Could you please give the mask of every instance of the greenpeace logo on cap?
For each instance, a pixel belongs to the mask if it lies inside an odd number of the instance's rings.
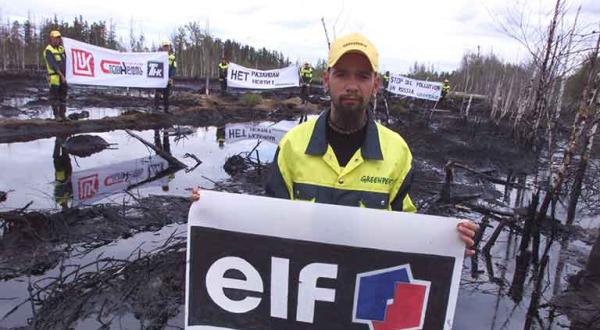
[[[354,45],[355,46],[361,46],[365,48],[367,48],[367,45],[363,43],[359,42],[349,42],[345,44],[344,43],[343,47],[346,47]]]

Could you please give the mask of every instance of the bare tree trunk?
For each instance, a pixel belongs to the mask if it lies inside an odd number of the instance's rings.
[[[583,181],[588,164],[590,155],[592,149],[594,137],[598,127],[598,122],[595,122],[584,140],[580,158],[575,175],[569,198],[569,202],[567,212],[567,218],[566,222],[568,226],[574,223],[577,205],[581,191]]]
[[[552,199],[557,196],[564,180],[566,171],[571,162],[576,151],[584,131],[590,112],[594,106],[600,89],[600,75],[596,75],[598,51],[600,46],[600,34],[597,40],[596,46],[592,54],[590,61],[590,67],[587,80],[584,88],[582,98],[572,128],[572,132],[569,141],[569,145],[565,151],[561,166],[552,179],[548,190],[544,197],[537,215],[536,223],[540,223],[545,217],[549,206]]]
[[[564,60],[562,63],[562,69],[560,73],[559,82],[559,89],[556,106],[552,120],[551,119],[549,123],[548,134],[548,144],[549,156],[551,157],[554,152],[556,143],[555,139],[556,131],[556,126],[560,117],[562,108],[562,104],[564,95],[565,87],[567,79],[565,79],[568,70],[570,54],[571,52],[573,39],[577,23],[581,8],[580,5],[576,14],[571,32],[569,34],[569,39],[568,44],[566,50],[566,55]]]
[[[551,58],[557,46],[553,47],[556,28],[561,11],[561,0],[557,0],[555,6],[553,17],[549,26],[548,35],[546,41],[546,45],[543,51],[544,56],[539,68],[539,72],[538,79],[535,90],[535,96],[533,106],[533,111],[528,117],[526,121],[525,126],[521,127],[526,137],[526,142],[529,144],[535,144],[538,132],[537,131],[541,117],[546,109],[546,95],[551,74]],[[534,125],[532,130],[531,124]]]

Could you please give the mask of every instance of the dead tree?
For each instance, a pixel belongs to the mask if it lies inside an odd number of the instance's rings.
[[[592,138],[589,134],[591,130],[595,125],[590,125],[589,119],[594,119],[594,115],[597,111],[598,106],[596,103],[600,89],[600,76],[598,73],[598,56],[600,44],[600,35],[599,33],[595,48],[590,59],[590,67],[587,80],[582,94],[582,98],[572,126],[571,133],[568,146],[565,150],[560,168],[552,175],[552,179],[549,184],[548,190],[545,195],[536,218],[536,223],[540,223],[545,217],[551,202],[558,194],[565,179],[565,175],[568,168],[584,135],[587,134]]]

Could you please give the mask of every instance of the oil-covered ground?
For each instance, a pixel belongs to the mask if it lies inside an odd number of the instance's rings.
[[[227,96],[204,96],[202,85],[191,80],[176,86],[169,115],[153,108],[152,91],[72,88],[66,114],[90,113],[88,118],[59,123],[52,120],[43,82],[23,75],[3,78],[0,113],[0,249],[0,329],[183,328],[187,213],[191,187],[250,194],[262,194],[276,146],[266,142],[246,141],[218,144],[219,127],[231,122],[256,121],[286,129],[293,127],[302,112],[316,115],[328,104],[316,94],[309,105],[302,105],[294,90],[263,94],[259,104],[252,104],[235,90]],[[517,262],[522,226],[535,188],[533,177],[545,174],[538,168],[536,155],[512,143],[509,130],[489,124],[476,115],[487,110],[485,102],[474,103],[469,120],[459,116],[460,100],[453,99],[437,106],[448,111],[430,114],[431,103],[402,100],[391,101],[389,126],[404,137],[413,151],[415,178],[411,194],[420,212],[472,219],[483,226],[478,255],[465,261],[455,320],[454,329],[523,329],[527,324],[536,329],[599,329],[598,283],[580,278],[600,225],[599,217],[579,215],[576,227],[563,227],[564,210],[558,204],[554,220],[548,218],[541,231],[543,249],[538,262]],[[85,176],[93,172],[115,172],[106,188],[93,196],[85,191]],[[183,168],[156,155],[155,148],[183,163]],[[154,148],[144,145],[126,129],[150,143]]]

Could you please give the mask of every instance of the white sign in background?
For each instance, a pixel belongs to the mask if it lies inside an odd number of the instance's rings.
[[[166,88],[168,81],[168,52],[146,52],[142,53],[132,52],[121,52],[92,45],[68,38],[63,38],[63,43],[66,55],[66,80],[70,84],[123,87],[150,88]]]
[[[73,172],[72,176],[73,194],[73,203],[76,205],[93,203],[109,196],[112,194],[125,191],[130,186],[151,178],[155,176],[169,167],[169,163],[158,155],[140,158],[109,165]],[[162,184],[162,180],[154,183]]]
[[[294,87],[299,86],[299,79],[298,68],[295,66],[290,66],[285,68],[270,70],[258,70],[244,67],[234,63],[230,63],[228,67],[227,80],[227,87],[254,89],[270,89]]]
[[[281,139],[287,132],[287,130],[251,123],[236,123],[234,124],[227,124],[225,127],[225,138],[228,143],[249,139],[266,141],[277,145]]]
[[[444,329],[451,329],[457,300],[465,248],[456,231],[458,219],[409,213],[387,211],[280,199],[209,191],[203,191],[201,201],[192,204],[188,217],[188,235],[186,288],[190,288],[190,262],[191,258],[190,235],[192,228],[196,226],[233,232],[312,242],[371,249],[453,257],[454,263],[447,307],[445,315]],[[211,326],[189,326],[189,311],[190,293],[186,289],[186,329],[230,329]],[[273,251],[274,255],[279,251]]]
[[[441,96],[441,91],[442,83],[418,80],[405,77],[394,73],[390,78],[387,90],[392,93],[426,100],[437,101]]]

